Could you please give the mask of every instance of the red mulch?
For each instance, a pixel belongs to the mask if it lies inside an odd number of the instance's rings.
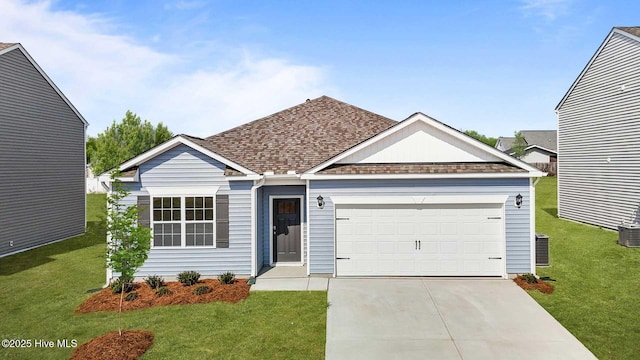
[[[538,279],[536,283],[529,283],[520,276],[518,276],[512,280],[522,288],[526,290],[537,290],[543,293],[548,294],[552,293],[554,290],[554,286],[542,280]]]
[[[124,360],[135,360],[142,356],[153,344],[154,334],[148,331],[136,330],[122,331],[122,337],[117,330],[95,338],[81,345],[72,352],[71,360],[96,360],[100,359],[107,360],[113,359]]]
[[[122,311],[141,309],[157,306],[176,305],[214,302],[219,301],[235,303],[248,297],[250,286],[246,283],[246,279],[236,279],[233,284],[222,285],[217,279],[207,279],[199,281],[196,285],[184,286],[178,282],[166,282],[166,286],[171,292],[163,296],[157,296],[154,289],[152,289],[145,283],[134,283],[134,291],[138,293],[138,298],[132,301],[123,301],[122,307]],[[105,288],[85,301],[76,309],[76,313],[84,313],[102,311],[119,311],[120,299],[120,294],[113,294],[109,288]],[[201,285],[206,285],[211,288],[211,292],[201,295],[197,295],[193,293],[194,289]]]

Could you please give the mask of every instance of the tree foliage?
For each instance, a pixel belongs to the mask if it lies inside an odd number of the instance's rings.
[[[115,172],[111,175],[113,180],[111,193],[107,197],[108,210],[107,231],[110,241],[107,247],[107,263],[115,272],[119,272],[121,280],[126,281],[132,281],[136,270],[143,265],[147,258],[150,247],[151,237],[150,229],[146,227],[138,226],[138,216],[140,209],[135,205],[126,206],[122,204],[122,200],[126,198],[130,193],[120,181],[116,179]]]
[[[465,134],[474,138],[494,148],[497,142],[497,138],[493,137],[489,137],[478,132],[474,130],[465,130],[464,132]]]
[[[518,131],[514,133],[515,139],[511,148],[511,155],[519,159],[521,159],[525,154],[525,150],[527,146],[527,143],[524,137],[521,133],[521,132]]]
[[[91,166],[96,175],[115,168],[119,164],[144,152],[170,139],[173,135],[166,126],[160,123],[155,127],[151,123],[146,120],[142,121],[140,117],[130,111],[127,111],[124,118],[118,123],[114,120],[111,126],[106,129],[96,137],[89,137],[87,141],[87,161]]]

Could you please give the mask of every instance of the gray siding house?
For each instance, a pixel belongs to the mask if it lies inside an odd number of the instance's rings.
[[[151,227],[153,236],[149,257],[136,276],[160,275],[173,276],[184,270],[195,270],[209,277],[230,270],[241,275],[256,276],[263,267],[284,266],[303,267],[308,275],[355,276],[492,276],[505,278],[514,273],[535,272],[534,219],[534,179],[546,174],[421,113],[398,122],[331,98],[324,96],[207,138],[180,135],[122,164],[120,178],[132,192],[125,202],[144,206],[141,225]],[[107,281],[118,275],[108,270]]]
[[[640,27],[617,27],[612,29],[555,109],[558,117],[558,215],[564,218],[613,229],[623,222],[639,222],[640,194]]]
[[[82,234],[85,226],[85,132],[87,123],[69,101],[20,44],[0,43],[0,256],[4,256]]]

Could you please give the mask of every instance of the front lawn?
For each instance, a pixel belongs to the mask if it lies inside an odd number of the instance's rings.
[[[529,292],[542,306],[571,332],[600,359],[638,359],[640,352],[640,260],[640,249],[629,249],[617,245],[617,232],[563,220],[557,219],[557,185],[555,177],[542,178],[536,187],[536,231],[550,236],[550,267],[538,267],[538,275],[551,277],[556,288],[554,294],[546,295],[535,292]]]
[[[105,197],[100,195],[88,195],[88,227],[86,235],[12,256],[0,259],[0,339],[19,339],[30,340],[31,348],[0,348],[0,359],[69,359],[73,348],[58,347],[57,340],[76,340],[78,345],[104,333],[118,329],[118,316],[114,313],[75,314],[76,307],[94,292],[100,290],[105,281],[105,228],[104,219]],[[326,292],[257,292],[238,304],[218,303],[161,307],[122,313],[123,329],[144,329],[155,333],[154,345],[142,358],[149,359],[253,359],[263,358],[288,359],[294,358],[324,359],[327,298]],[[54,341],[54,348],[35,347],[43,341]]]

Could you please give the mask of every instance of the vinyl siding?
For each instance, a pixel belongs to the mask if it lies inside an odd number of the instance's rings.
[[[13,50],[0,56],[0,256],[24,250],[82,234],[85,226],[85,127],[82,121],[19,50]]]
[[[260,222],[258,240],[260,244],[259,248],[262,252],[258,255],[262,260],[261,264],[269,264],[270,260],[270,233],[271,225],[269,222],[269,196],[280,196],[284,195],[303,196],[303,200],[301,204],[302,212],[303,245],[303,253],[302,257],[304,262],[306,259],[306,248],[307,244],[306,237],[306,233],[307,229],[306,224],[306,203],[304,202],[305,186],[264,186],[260,188],[262,196],[258,198],[258,201],[260,209],[258,221]]]
[[[614,32],[607,42],[558,110],[558,215],[564,218],[614,229],[623,221],[638,221],[640,202],[640,100],[640,42]],[[620,91],[623,84],[626,91]]]
[[[135,276],[147,276],[153,274],[165,276],[173,276],[185,270],[195,270],[203,275],[214,276],[226,271],[231,271],[240,275],[249,275],[251,271],[251,203],[250,190],[252,185],[252,181],[243,181],[227,182],[224,177],[225,165],[182,144],[152,159],[140,166],[140,183],[131,184],[131,195],[123,201],[128,204],[134,204],[138,195],[148,195],[147,186],[170,186],[177,187],[200,186],[220,186],[217,195],[229,194],[229,248],[152,248],[145,263]]]
[[[310,256],[309,265],[311,273],[334,273],[334,206],[331,196],[369,196],[373,197],[392,196],[447,195],[508,195],[509,197],[505,206],[506,260],[507,273],[515,273],[532,272],[531,265],[530,211],[529,179],[460,179],[455,180],[439,179],[435,180],[351,180],[311,181],[308,199],[314,200],[320,194],[326,200],[323,210],[315,206],[310,206]],[[515,196],[519,193],[523,195],[523,205],[519,209],[514,206]]]

